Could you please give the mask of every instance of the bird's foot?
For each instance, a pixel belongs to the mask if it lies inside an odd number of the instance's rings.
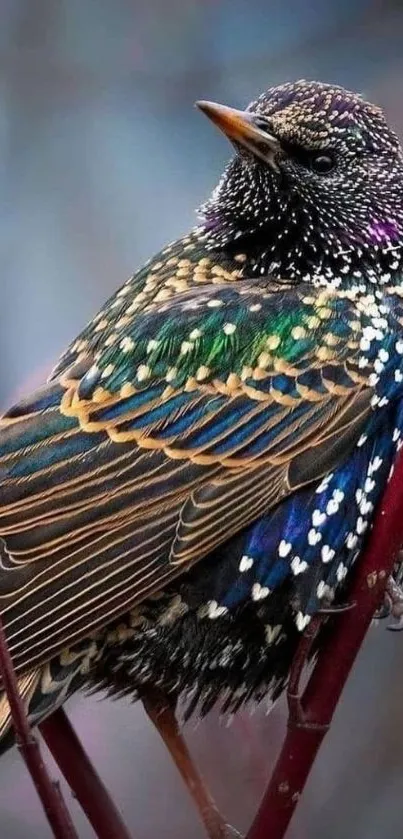
[[[390,576],[386,586],[383,603],[380,608],[375,612],[374,619],[376,621],[391,617],[397,622],[388,625],[387,629],[394,631],[399,631],[403,629],[403,587],[395,580],[393,576]]]
[[[228,839],[245,839],[244,834],[239,831],[232,825],[228,823],[227,822],[226,826],[228,833]]]
[[[389,617],[390,616],[395,619],[395,623],[389,624],[387,628],[392,631],[399,631],[403,630],[403,589],[401,585],[396,582],[394,578],[390,576],[386,587],[383,608],[385,614],[381,616]]]

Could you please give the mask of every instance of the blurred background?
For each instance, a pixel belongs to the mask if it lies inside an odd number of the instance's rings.
[[[113,290],[163,244],[187,231],[195,220],[194,211],[213,187],[230,152],[224,140],[193,107],[194,99],[207,98],[240,107],[269,85],[296,78],[317,78],[357,89],[386,108],[390,121],[403,136],[402,70],[403,0],[282,0],[25,0],[0,0],[0,236],[1,258],[0,313],[0,406],[4,407],[43,378],[57,356]],[[371,629],[288,836],[292,839],[394,839],[403,833],[403,635],[384,632],[384,626]],[[139,705],[78,697],[69,702],[69,714],[137,839],[202,839],[204,833],[175,769]],[[229,728],[214,715],[198,725],[187,724],[188,743],[224,814],[240,831],[246,830],[255,812],[284,731],[285,709],[282,703],[268,717],[260,707],[253,716],[242,712]],[[15,750],[0,762],[0,835],[9,839],[50,836],[33,787]],[[76,805],[71,803],[80,837],[88,839],[94,835]]]

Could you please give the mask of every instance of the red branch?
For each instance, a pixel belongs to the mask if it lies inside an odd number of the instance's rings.
[[[51,780],[41,754],[38,742],[33,735],[30,729],[22,699],[19,693],[18,684],[8,647],[6,640],[2,622],[0,617],[0,668],[2,680],[10,707],[11,715],[15,731],[16,743],[29,771],[56,839],[79,839],[58,785]]]
[[[317,625],[315,621],[301,641],[290,680],[288,729],[281,752],[256,817],[246,839],[283,839],[304,787],[320,745],[329,727],[340,696],[375,612],[382,600],[387,580],[392,573],[396,556],[403,542],[403,452],[399,457],[382,499],[366,549],[359,561],[348,595],[353,608],[344,611],[335,620],[333,629],[321,648],[315,668],[301,697],[297,696],[297,690],[302,660],[306,661],[307,653]]]
[[[40,725],[41,733],[60,769],[88,818],[95,832],[98,839],[132,839],[118,810],[80,742],[63,709],[61,708],[56,711]]]

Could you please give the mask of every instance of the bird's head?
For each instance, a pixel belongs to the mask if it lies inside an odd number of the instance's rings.
[[[208,247],[218,247],[245,253],[248,259],[248,272],[253,275],[270,273],[275,276],[338,284],[342,275],[361,277],[378,282],[398,268],[403,257],[403,158],[399,140],[388,125],[381,109],[365,101],[357,94],[323,83],[300,81],[269,89],[243,112],[208,102],[198,102],[199,107],[231,140],[237,152],[210,198],[202,208],[202,232]]]

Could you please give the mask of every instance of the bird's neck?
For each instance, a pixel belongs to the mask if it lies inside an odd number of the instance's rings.
[[[306,282],[313,285],[340,288],[384,286],[392,282],[403,282],[403,241],[398,238],[351,246],[336,241],[327,247],[321,247],[321,242],[308,240],[294,231],[294,238],[278,237],[278,231],[273,231],[273,236],[263,236],[261,232],[250,235],[237,235],[218,241],[216,232],[208,225],[198,227],[196,234],[207,255],[233,260],[238,266],[242,264],[242,276],[251,278],[269,276],[275,279],[299,282]]]

